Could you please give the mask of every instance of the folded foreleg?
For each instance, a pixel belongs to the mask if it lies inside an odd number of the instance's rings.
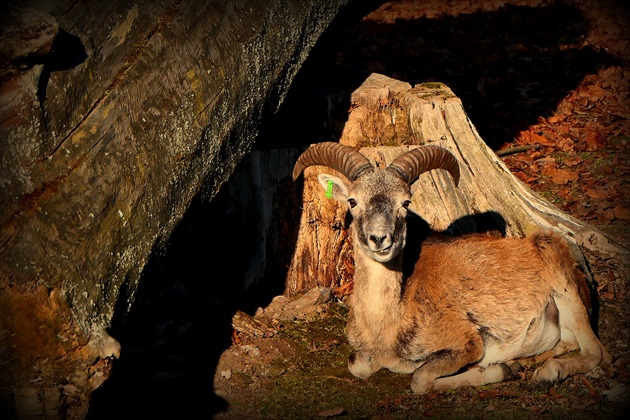
[[[426,393],[436,388],[440,390],[455,388],[464,385],[481,385],[477,382],[482,380],[483,375],[472,377],[475,375],[467,375],[460,384],[457,378],[462,374],[451,377],[447,377],[476,362],[483,358],[484,350],[484,345],[482,337],[477,333],[468,334],[460,336],[463,340],[459,342],[452,342],[449,346],[430,355],[424,362],[414,373],[412,378],[411,387],[414,392],[420,394]]]

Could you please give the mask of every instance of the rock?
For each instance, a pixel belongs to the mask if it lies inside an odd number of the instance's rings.
[[[232,325],[235,330],[242,332],[251,336],[266,337],[271,337],[275,335],[277,331],[275,329],[259,319],[253,317],[242,311],[237,310],[232,318]]]
[[[44,411],[43,404],[39,396],[39,389],[34,386],[29,386],[17,389],[14,392],[16,414],[20,417],[24,418],[34,416],[42,416]]]
[[[271,303],[274,305],[280,305],[284,303],[289,301],[289,298],[283,295],[280,295],[273,298]]]
[[[0,27],[2,31],[0,38],[0,81],[11,74],[11,70],[15,71],[25,66],[48,54],[51,50],[53,42],[59,31],[59,26],[55,18],[44,11],[33,8],[18,7],[9,7],[0,16]]]
[[[332,293],[331,289],[326,287],[317,286],[312,288],[294,300],[292,300],[284,296],[279,296],[275,297],[267,308],[265,308],[265,315],[272,319],[283,321],[292,321],[309,317],[320,313],[325,306],[332,301]]]
[[[331,301],[332,297],[331,289],[326,287],[317,286],[313,288],[306,292],[303,296],[292,303],[292,305],[296,310],[301,309],[306,309],[316,305],[321,304],[327,303]]]
[[[239,350],[248,356],[252,357],[256,357],[260,356],[261,353],[259,348],[253,345],[243,345],[237,348],[241,349]]]

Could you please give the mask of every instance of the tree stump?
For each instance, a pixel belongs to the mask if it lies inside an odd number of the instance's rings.
[[[460,161],[461,178],[458,189],[443,171],[433,171],[422,175],[412,188],[415,192],[410,209],[426,221],[432,230],[457,234],[481,230],[480,222],[489,223],[506,236],[527,236],[540,229],[548,229],[563,235],[571,242],[577,260],[583,263],[583,250],[607,261],[616,268],[617,274],[626,278],[630,271],[628,247],[601,231],[563,212],[534,192],[512,174],[502,161],[483,141],[465,112],[461,102],[448,87],[440,83],[425,83],[414,86],[377,74],[372,74],[352,95],[349,117],[339,143],[360,148],[361,152],[377,165],[389,164],[394,158],[415,145],[436,143],[450,150]],[[342,286],[351,280],[352,252],[344,210],[333,200],[327,200],[316,178],[317,174],[331,169],[311,166],[304,173],[303,207],[296,249],[287,278],[287,293],[291,294],[312,286]]]

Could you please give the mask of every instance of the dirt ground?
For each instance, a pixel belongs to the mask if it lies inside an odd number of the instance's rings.
[[[413,83],[435,80],[446,83],[458,94],[481,135],[522,181],[566,212],[596,226],[627,243],[630,238],[629,144],[630,140],[629,28],[627,8],[616,2],[579,0],[565,1],[410,1],[390,1],[342,32],[343,36],[318,53],[320,59],[333,57],[336,67],[348,69],[359,66]],[[471,389],[417,396],[409,388],[410,376],[381,371],[366,381],[352,377],[345,364],[351,350],[343,336],[347,308],[341,301],[322,299],[326,291],[314,290],[294,301],[280,296],[253,318],[261,324],[234,334],[232,344],[220,356],[214,376],[213,389],[227,404],[215,418],[419,418],[627,418],[630,395],[630,292],[627,279],[616,276],[610,261],[589,260],[600,299],[598,330],[602,341],[614,357],[614,372],[597,371],[572,377],[547,391],[533,390],[529,382],[535,366],[527,367],[518,380]],[[527,146],[514,154],[514,146]]]
[[[353,419],[400,419],[430,417],[441,418],[585,418],[627,418],[627,404],[630,397],[630,379],[628,375],[629,351],[626,338],[630,332],[627,323],[620,325],[619,319],[629,319],[627,306],[610,305],[602,312],[601,339],[616,358],[614,374],[597,370],[585,375],[577,375],[546,391],[534,389],[529,382],[536,366],[528,366],[516,380],[475,388],[463,388],[448,392],[417,396],[410,391],[410,377],[381,370],[368,380],[355,379],[345,366],[351,350],[343,333],[348,308],[336,301],[323,304],[296,305],[299,309],[289,315],[270,310],[255,318],[275,327],[276,331],[270,338],[240,333],[238,341],[224,352],[219,360],[214,380],[214,392],[228,403],[226,409],[215,415],[217,419],[317,418],[338,417]]]

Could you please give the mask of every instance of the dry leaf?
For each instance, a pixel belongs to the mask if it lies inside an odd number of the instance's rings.
[[[597,200],[601,200],[606,199],[608,195],[606,192],[599,189],[595,189],[587,188],[585,192],[587,196]]]
[[[535,133],[531,131],[522,131],[517,138],[517,142],[520,144],[540,144],[546,146],[551,146],[555,145],[555,142],[550,140],[546,137],[542,135]]]
[[[343,406],[339,406],[334,408],[328,409],[318,412],[318,416],[323,417],[333,417],[338,416],[344,413],[345,412],[345,408]]]
[[[578,156],[571,156],[573,157],[569,157],[563,161],[564,165],[571,167],[575,166],[583,162],[583,159]]]
[[[535,178],[531,177],[525,173],[521,171],[517,171],[519,172],[515,172],[514,174],[518,179],[527,184],[535,180]]]
[[[617,383],[609,390],[603,391],[603,394],[607,396],[608,401],[615,402],[621,402],[625,401],[627,402],[630,398],[630,388],[625,384],[621,383]]]
[[[547,118],[547,120],[548,122],[553,124],[563,120],[565,116],[561,115],[553,115]]]
[[[599,149],[605,145],[605,140],[599,132],[595,131],[588,131],[585,138],[587,145],[587,151],[591,151]]]
[[[564,189],[561,189],[557,192],[558,196],[559,196],[565,199],[570,199],[572,198],[572,194],[570,190],[566,188],[562,188]]]
[[[572,139],[568,137],[565,137],[560,139],[557,143],[557,147],[561,150],[565,152],[570,153],[574,152],[575,148],[575,144]]]
[[[613,209],[614,215],[617,219],[624,220],[630,220],[630,209],[627,208],[620,205],[618,205]]]
[[[612,209],[607,209],[598,214],[597,218],[601,223],[605,223],[607,224],[611,222],[615,219],[615,215]]]
[[[596,85],[592,85],[588,87],[586,91],[592,101],[598,101],[605,97],[607,93],[605,90],[600,87]]]
[[[576,172],[569,169],[560,169],[550,166],[546,166],[541,172],[545,175],[550,176],[552,181],[553,182],[560,185],[564,185],[569,182],[573,182],[579,180],[579,174]]]

